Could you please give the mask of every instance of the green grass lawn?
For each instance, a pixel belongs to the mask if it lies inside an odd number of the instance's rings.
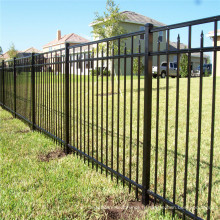
[[[0,219],[103,219],[114,217],[128,219],[157,219],[162,217],[160,207],[150,207],[144,210],[140,203],[135,202],[134,194],[128,194],[127,190],[122,188],[122,184],[117,184],[108,177],[107,178],[89,167],[75,155],[64,156],[59,158],[55,157],[49,161],[45,160],[47,153],[56,152],[60,152],[60,146],[57,146],[52,140],[37,132],[32,132],[29,127],[18,119],[14,119],[10,113],[0,108],[0,200]],[[170,215],[168,212],[164,219],[171,219]]]
[[[94,77],[94,82],[91,77],[77,76],[71,76],[71,85],[70,102],[71,112],[70,123],[71,132],[70,139],[70,144],[80,149],[85,150],[85,153],[92,155],[92,145],[93,147],[93,156],[105,164],[112,165],[115,170],[117,169],[117,158],[119,158],[119,164],[118,171],[123,174],[123,168],[125,169],[125,176],[129,177],[129,165],[131,161],[131,179],[142,184],[143,145],[144,89],[144,80],[141,76],[140,85],[140,101],[139,142],[137,140],[137,134],[138,128],[137,126],[138,80],[137,76],[134,76],[133,85],[133,93],[131,93],[131,77],[127,76],[125,90],[124,83],[124,77],[114,78],[114,90],[112,90],[110,76],[108,87],[106,77],[104,77],[103,84],[104,94],[106,91],[118,93],[118,83],[120,86],[119,94],[111,95],[111,94],[103,96],[103,113],[102,110],[102,98],[101,93],[102,83],[102,79]],[[37,122],[42,127],[62,139],[65,139],[64,112],[64,88],[62,82],[64,75],[43,75],[43,81],[38,73],[36,80],[36,94],[38,94],[36,101],[37,111],[36,109]],[[209,169],[211,126],[212,94],[212,77],[204,77],[203,82],[202,119],[200,162],[199,189],[199,205],[198,216],[206,218],[206,208],[208,200],[208,187]],[[187,208],[194,213],[196,181],[197,159],[198,131],[199,99],[199,78],[191,78],[191,84],[189,146],[188,175],[187,194]],[[183,78],[180,81],[179,106],[179,117],[177,159],[176,200],[176,204],[183,206],[184,177],[185,167],[186,125],[187,101],[187,79]],[[173,201],[175,139],[176,95],[176,79],[170,78],[169,89],[169,103],[167,169],[167,188],[166,199]],[[215,133],[215,138],[213,168],[212,205],[212,218],[219,218],[220,194],[220,189],[219,185],[220,179],[219,170],[220,150],[219,152],[220,134],[220,79],[218,76],[216,90]],[[159,95],[160,99],[158,153],[158,160],[157,193],[163,196],[164,174],[165,122],[166,102],[166,79],[160,79]],[[156,145],[156,110],[157,80],[153,78],[152,111],[152,140],[151,163],[151,190],[154,190],[155,157]],[[19,113],[29,118],[31,114],[30,87],[27,86],[23,89],[29,79],[24,77],[20,79],[21,84],[18,85],[18,98],[17,108]],[[94,89],[94,98],[92,104],[92,86]],[[103,116],[103,135],[102,132],[101,117]],[[118,116],[118,95],[120,99],[119,111]],[[139,151],[138,169],[137,166],[137,153]],[[118,117],[119,115],[119,133],[117,132],[118,126]],[[103,158],[101,154],[101,146],[103,146]],[[25,102],[27,97],[29,97],[29,102]],[[125,160],[125,167],[123,167],[123,159]],[[124,114],[126,115],[124,128]],[[125,134],[125,145],[123,138]],[[125,150],[125,157],[122,155]],[[132,114],[130,112],[132,104]],[[112,112],[114,117],[112,122]],[[98,97],[97,94],[97,85],[98,87]],[[108,118],[108,127],[106,122]]]

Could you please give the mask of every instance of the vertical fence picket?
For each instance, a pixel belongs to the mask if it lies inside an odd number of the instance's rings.
[[[212,184],[213,166],[213,161],[214,147],[214,143],[215,125],[215,120],[216,102],[216,86],[217,62],[217,52],[215,49],[213,59],[214,64],[213,69],[213,78],[212,97],[212,106],[211,125],[211,134],[210,149],[210,153],[209,172],[209,176],[208,195],[208,203],[207,214],[207,218],[208,220],[210,219],[211,211],[211,204],[212,188]],[[217,36],[218,28],[217,30],[218,24],[217,20],[215,20],[214,25],[214,49],[218,48],[217,47]]]
[[[5,64],[3,59],[2,64],[2,98],[3,108],[5,105],[5,81],[4,70]]]
[[[213,182],[212,177],[216,172],[214,153],[215,130],[217,57],[220,48],[217,44],[217,26],[220,16],[163,27],[154,28],[152,24],[145,24],[145,30],[78,45],[65,44],[65,55],[64,48],[53,51],[49,51],[39,55],[32,53],[31,57],[17,58],[11,60],[3,61],[0,70],[0,104],[13,114],[29,123],[33,130],[38,129],[53,138],[63,146],[66,153],[70,153],[71,148],[80,156],[92,163],[92,168],[101,168],[101,174],[105,169],[107,174],[117,178],[118,183],[120,179],[129,186],[129,193],[134,186],[137,200],[142,189],[142,204],[149,205],[151,195],[155,203],[159,201],[163,203],[164,213],[167,205],[173,208],[173,218],[177,211],[182,213],[184,218],[201,219],[198,208],[203,202],[200,189],[202,183],[203,167],[201,163],[203,159],[203,126],[203,105],[203,79],[205,52],[213,52],[213,68],[211,116],[211,122],[209,158],[209,179],[207,193],[207,219],[212,218],[211,201]],[[191,67],[193,53],[200,53],[200,72],[198,116],[198,141],[197,145],[196,170],[192,169],[190,138],[192,126],[190,122],[190,103],[192,86]],[[201,44],[199,48],[191,48],[192,26],[214,22],[214,47],[203,47],[203,32],[201,36]],[[188,48],[182,49],[179,34],[175,51],[170,46],[170,30],[188,27]],[[185,79],[180,79],[183,68],[180,69],[181,55],[186,53],[188,57],[187,70],[187,106],[182,106],[182,99],[181,90]],[[153,51],[153,33],[159,33],[166,32],[165,42],[158,37],[157,51]],[[152,75],[153,57],[157,57],[157,79],[153,85]],[[177,75],[173,75],[171,62],[172,55],[177,55],[177,68],[173,65]],[[188,189],[193,182],[195,186],[192,193],[195,193],[195,205],[190,200],[191,193]],[[184,133],[185,137],[184,144],[180,143],[182,122],[186,123]],[[173,80],[168,77],[176,77],[175,89],[174,91],[175,99],[171,100]],[[141,81],[142,57],[144,57],[144,82]],[[145,50],[141,53],[141,40],[145,33]],[[194,182],[188,173],[190,169],[196,172]],[[159,79],[162,70],[166,71],[166,80]],[[186,121],[181,120],[183,107],[186,111]],[[183,177],[182,196],[180,187],[179,178]],[[194,207],[194,214],[187,209],[192,203]],[[150,180],[150,170],[155,168],[154,176]],[[183,207],[178,205],[181,195],[183,200]],[[144,95],[142,112],[141,94],[143,90]],[[176,102],[173,106],[169,105],[169,100]],[[155,161],[151,164],[151,149],[153,152],[152,157]],[[175,125],[172,125],[172,115],[174,115]],[[132,71],[138,68],[136,77]],[[164,59],[165,66],[162,67],[161,59]],[[87,72],[88,67],[88,83],[85,76]],[[140,37],[138,47],[135,42]],[[141,124],[143,124],[143,133],[141,133]],[[181,153],[181,144],[185,147]],[[122,52],[121,44],[125,45]],[[156,101],[151,104],[154,96]],[[179,168],[182,161],[183,169]],[[25,84],[25,89],[19,89]],[[152,106],[156,111],[152,113]],[[116,89],[117,95],[113,97]],[[155,144],[153,137],[155,131]],[[164,159],[160,161],[161,154]],[[159,116],[164,112],[164,117]],[[176,143],[170,143],[174,139]],[[169,184],[173,184],[171,190]],[[163,86],[166,91],[162,92]],[[141,179],[140,173],[142,173],[142,184]],[[180,159],[183,153],[184,158]],[[131,76],[127,75],[131,72]]]
[[[14,67],[13,65],[14,79],[14,116],[16,119],[16,58],[14,58],[14,63],[13,61]]]
[[[34,54],[35,53],[32,53],[31,60],[31,77],[32,81],[31,79],[32,96],[32,129],[35,130],[35,118],[36,120],[35,115],[35,68],[34,66],[35,62],[34,57],[35,59]]]
[[[66,135],[65,146],[65,152],[68,153],[69,153],[69,146],[68,148],[69,140],[69,131],[70,133],[69,124],[69,44],[68,42],[65,46],[65,131]]]

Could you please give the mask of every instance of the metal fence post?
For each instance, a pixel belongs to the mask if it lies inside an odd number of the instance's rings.
[[[2,102],[4,108],[5,102],[5,89],[4,76],[4,59],[2,62]]]
[[[144,83],[144,130],[143,151],[143,178],[142,183],[143,187],[142,194],[142,202],[145,206],[149,204],[149,195],[146,190],[149,190],[150,182],[150,166],[151,144],[151,122],[152,100],[152,56],[149,55],[149,52],[152,52],[153,44],[153,33],[150,33],[150,29],[152,29],[153,25],[149,23],[145,25],[145,67],[144,74],[145,78]]]
[[[31,60],[31,80],[32,96],[32,129],[35,130],[35,72],[34,63],[35,65],[34,58],[34,53],[32,53]]]
[[[13,69],[14,73],[14,116],[16,119],[16,58],[14,58],[14,65]]]
[[[67,153],[68,155],[69,151],[68,145],[69,143],[69,135],[70,131],[69,126],[69,43],[66,43],[65,46],[65,116],[66,114],[65,121],[66,134],[65,147],[65,153]]]

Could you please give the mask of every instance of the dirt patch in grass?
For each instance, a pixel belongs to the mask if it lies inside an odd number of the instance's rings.
[[[137,219],[141,219],[144,217],[144,213],[145,207],[141,202],[142,201],[131,200],[133,201],[128,201],[128,203],[124,204],[119,204],[115,205],[113,202],[113,198],[111,197],[110,196],[105,204],[104,211],[106,215],[105,219],[111,220],[116,219],[132,219],[130,220]]]
[[[49,162],[50,160],[59,159],[67,155],[65,153],[62,149],[57,149],[57,150],[50,152],[45,155],[46,154],[40,154],[38,157],[38,159],[42,162]]]
[[[20,130],[18,131],[14,132],[16,133],[27,133],[31,131],[29,130]]]
[[[98,94],[98,96],[105,96],[110,95],[114,95],[119,94],[117,92],[111,93],[113,92],[109,93]]]
[[[9,117],[7,118],[2,118],[2,120],[6,121],[15,119],[13,117]]]

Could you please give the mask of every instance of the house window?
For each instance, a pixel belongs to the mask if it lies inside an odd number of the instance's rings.
[[[52,51],[52,47],[49,47],[49,51]]]
[[[160,31],[158,34],[158,38],[159,42],[162,42],[163,40],[163,31]]]
[[[140,26],[139,30],[140,28],[140,31],[144,31],[145,29],[145,27],[144,26]],[[141,34],[140,37],[141,40],[144,40],[144,34]]]

